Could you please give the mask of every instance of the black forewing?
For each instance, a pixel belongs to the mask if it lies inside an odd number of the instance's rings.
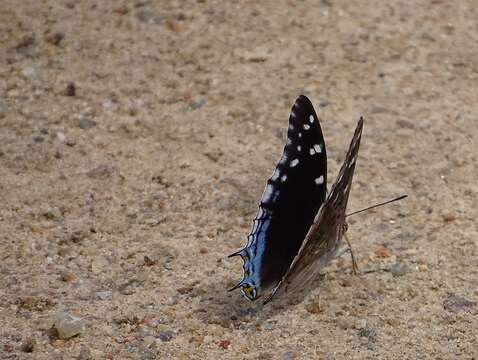
[[[328,197],[319,211],[313,224],[308,232],[306,237],[298,253],[284,277],[266,300],[265,303],[271,300],[274,295],[279,292],[292,292],[298,289],[309,286],[317,277],[320,271],[328,262],[334,258],[343,236],[346,229],[345,224],[345,214],[359,149],[363,125],[362,117],[359,121],[343,164],[340,170],[336,181],[332,187]]]
[[[309,99],[302,94],[296,101],[291,110],[287,140],[282,156],[272,176],[267,182],[254,223],[253,229],[248,238],[248,244],[245,249],[237,253],[243,257],[245,274],[243,282],[251,280],[258,286],[260,291],[277,284],[286,272],[297,253],[311,225],[318,210],[326,198],[327,168],[327,160],[324,140],[318,117]]]

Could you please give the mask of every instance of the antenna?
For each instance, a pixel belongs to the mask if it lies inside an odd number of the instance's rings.
[[[394,202],[405,198],[409,195],[407,195],[405,194],[387,201],[373,205],[368,207],[345,215],[347,217],[372,209],[378,207]]]

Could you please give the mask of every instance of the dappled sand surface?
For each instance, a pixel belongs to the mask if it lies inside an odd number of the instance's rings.
[[[27,1],[2,0],[0,6],[0,359],[340,359],[476,359],[478,355],[477,145],[478,137],[478,12],[475,1],[291,1]],[[325,268],[319,284],[293,305],[283,297],[266,306],[246,301],[239,292],[225,291],[242,278],[241,260],[225,258],[244,245],[266,180],[282,151],[290,108],[299,93],[310,97],[321,117],[329,159],[329,180],[334,180],[360,114],[365,117],[364,132],[349,204],[349,212],[406,192],[406,200],[350,218],[348,231],[362,274],[354,277],[347,255]]]

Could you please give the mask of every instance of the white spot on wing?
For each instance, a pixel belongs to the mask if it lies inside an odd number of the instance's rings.
[[[298,134],[299,139],[300,138],[302,137],[302,133],[300,131]]]
[[[301,152],[299,151],[301,151],[301,147],[299,144],[297,147],[297,151]]]
[[[281,178],[281,181],[284,182],[287,180],[287,175],[284,174]]]
[[[289,128],[290,130],[294,130],[294,128],[293,124],[289,124]]]
[[[290,167],[294,167],[299,164],[299,159],[295,159],[291,161],[290,166]]]
[[[311,154],[309,155],[314,155],[315,153],[315,152],[314,148],[310,148],[309,153]]]
[[[272,184],[267,184],[267,185],[264,192],[263,199],[262,201],[265,202],[269,202],[274,191],[274,188]]]
[[[311,115],[309,117],[309,122],[312,124],[314,121],[314,117],[315,116]]]
[[[305,130],[309,130],[310,129],[310,125],[308,124],[304,124],[303,127]]]
[[[320,175],[322,176],[320,176],[314,180],[317,185],[320,185],[324,183],[324,176]]]
[[[272,181],[274,181],[278,179],[280,175],[280,173],[279,169],[276,168],[271,178]]]
[[[319,144],[315,144],[314,147],[315,152],[317,153],[321,153],[322,151],[321,145]]]

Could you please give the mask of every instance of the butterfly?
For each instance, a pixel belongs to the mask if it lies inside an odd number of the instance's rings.
[[[336,257],[347,228],[345,213],[359,149],[364,119],[360,118],[344,161],[335,182],[327,194],[327,157],[324,139],[319,120],[311,102],[306,96],[302,95],[297,98],[290,113],[287,140],[283,153],[272,175],[268,180],[260,202],[246,246],[228,257],[238,256],[242,257],[244,274],[242,281],[229,290],[241,289],[247,299],[256,300],[269,291],[264,304],[280,293],[295,293],[317,278],[321,269]]]

